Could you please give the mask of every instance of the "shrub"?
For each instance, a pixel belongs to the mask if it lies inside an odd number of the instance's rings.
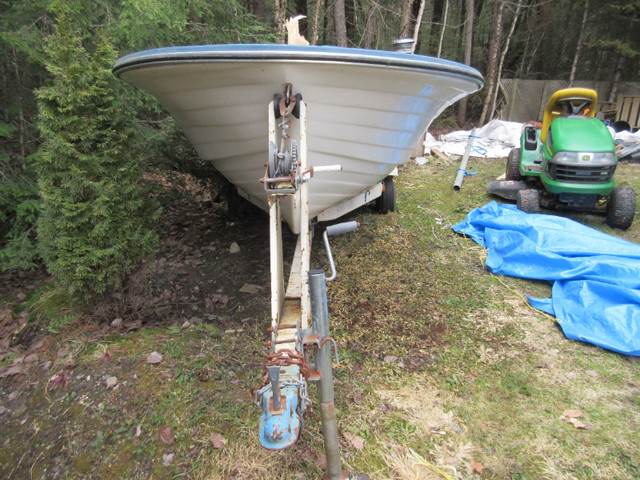
[[[38,179],[43,205],[38,225],[39,249],[49,271],[74,293],[93,294],[120,286],[127,274],[141,261],[156,252],[158,235],[151,229],[160,212],[156,202],[150,197],[142,182],[141,172],[133,146],[134,116],[124,99],[121,83],[110,73],[117,54],[105,36],[99,33],[90,53],[83,45],[82,39],[67,16],[60,15],[55,33],[49,37],[45,49],[47,56],[46,66],[51,78],[47,85],[37,91],[39,110],[38,125],[43,142],[37,154]]]

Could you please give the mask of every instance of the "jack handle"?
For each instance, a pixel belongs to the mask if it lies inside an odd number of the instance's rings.
[[[331,276],[325,279],[328,281],[332,281],[336,278],[337,274],[329,242],[328,237],[346,233],[352,232],[358,229],[359,223],[355,221],[350,221],[328,226],[323,233],[323,239],[329,262],[331,272]]]

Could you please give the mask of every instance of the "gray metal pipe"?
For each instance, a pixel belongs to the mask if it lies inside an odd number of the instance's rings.
[[[473,129],[469,137],[467,145],[459,168],[454,182],[453,189],[455,192],[459,192],[461,188],[462,181],[466,173],[466,169],[474,136],[475,138],[476,128]]]
[[[317,351],[315,362],[317,367],[321,374],[321,378],[318,384],[318,392],[322,422],[322,426],[327,463],[327,476],[329,480],[342,480],[343,476],[341,464],[337,423],[334,402],[334,390],[332,369],[331,342],[325,342]],[[313,331],[322,339],[329,337],[329,323],[326,290],[325,271],[316,269],[308,271],[312,324]]]

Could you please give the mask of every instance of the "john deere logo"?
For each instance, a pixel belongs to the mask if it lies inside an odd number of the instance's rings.
[[[583,154],[582,159],[582,160],[586,162],[590,161],[590,157],[591,158],[589,154]]]

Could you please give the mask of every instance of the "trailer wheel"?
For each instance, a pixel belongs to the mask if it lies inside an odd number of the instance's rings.
[[[607,209],[607,216],[606,223],[611,227],[626,230],[631,226],[634,218],[636,207],[636,198],[635,191],[629,187],[615,187],[610,197]]]
[[[517,208],[522,211],[526,213],[540,213],[540,201],[539,194],[538,190],[534,189],[526,189],[518,192],[517,197]]]
[[[395,211],[395,207],[396,203],[395,198],[395,187],[393,177],[389,176],[383,180],[383,190],[382,194],[376,201],[376,207],[379,213],[386,214]]]
[[[510,151],[508,155],[505,174],[506,180],[521,180],[522,176],[520,173],[521,148],[515,148]]]

